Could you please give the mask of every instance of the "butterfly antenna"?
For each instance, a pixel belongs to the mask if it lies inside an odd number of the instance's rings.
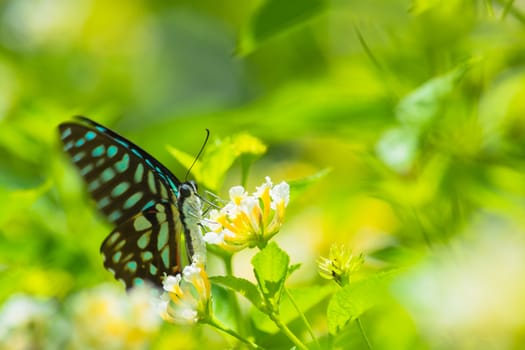
[[[207,204],[211,207],[212,207],[216,209],[220,209],[220,207],[216,204],[212,202],[206,198],[205,198],[202,196],[198,194],[197,194],[200,200]]]
[[[205,190],[205,194],[210,197],[216,202],[220,204],[225,205],[227,202],[227,200],[225,200],[219,197],[219,196],[212,192],[207,190]]]
[[[191,170],[196,163],[199,158],[202,154],[207,143],[209,139],[210,133],[209,129],[206,128],[206,136],[201,148],[198,153],[190,167],[189,167],[185,176],[185,181],[187,181],[189,175],[191,171]]]

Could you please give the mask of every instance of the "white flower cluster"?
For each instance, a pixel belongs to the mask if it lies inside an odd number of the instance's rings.
[[[211,210],[208,217],[204,223],[209,229],[204,238],[207,243],[218,245],[229,251],[238,251],[248,247],[263,245],[278,232],[282,224],[286,207],[289,202],[290,187],[285,181],[274,186],[270,178],[266,176],[266,181],[251,195],[241,186],[233,186],[229,192],[230,200],[221,210]]]
[[[190,265],[185,267],[182,273],[175,276],[167,276],[163,283],[163,288],[165,292],[162,296],[159,305],[159,312],[162,318],[168,322],[180,324],[193,324],[206,317],[209,312],[209,303],[211,296],[211,286],[203,265],[195,262]]]

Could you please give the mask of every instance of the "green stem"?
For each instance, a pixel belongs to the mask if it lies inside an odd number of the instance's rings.
[[[276,325],[298,348],[303,350],[307,350],[307,348],[295,334],[283,323],[279,317],[279,315],[274,312],[270,312],[269,316]]]
[[[303,322],[306,326],[309,333],[312,338],[313,342],[317,345],[315,346],[320,349],[320,345],[314,333],[312,328],[301,309],[300,309],[289,291],[285,286],[284,290],[286,294],[291,302],[294,308],[295,308]]]
[[[253,349],[263,349],[265,348],[261,347],[252,341],[243,337],[239,334],[233,330],[225,326],[217,319],[213,316],[210,316],[210,319],[204,320],[202,320],[202,323],[207,324],[233,337],[240,341],[248,346]]]
[[[231,276],[233,275],[233,271],[232,262],[233,255],[231,254],[226,254],[222,256],[224,262],[226,275]]]
[[[357,323],[362,336],[363,337],[366,344],[368,350],[372,350],[372,347],[370,342],[364,330],[363,326],[359,317],[355,319]]]
[[[251,164],[253,160],[254,159],[247,154],[244,154],[240,156],[241,170],[241,185],[245,188],[248,180],[248,178]]]
[[[237,296],[233,291],[228,294],[230,295],[231,305],[234,315],[236,322],[237,329],[242,333],[244,333],[245,327],[245,323],[240,321],[241,319],[241,312],[239,302]],[[225,271],[227,276],[233,276],[233,268],[232,264],[233,256],[232,254],[228,254],[223,256],[224,265],[225,267]]]

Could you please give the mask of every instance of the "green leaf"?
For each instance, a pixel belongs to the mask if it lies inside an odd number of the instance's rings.
[[[167,144],[166,148],[171,155],[181,164],[186,168],[189,168],[192,164],[195,159],[195,157],[189,154],[179,150]],[[199,177],[201,172],[200,168],[201,166],[201,162],[197,161],[194,165],[192,169],[191,169],[194,176],[199,180],[198,177]]]
[[[295,28],[306,23],[317,15],[321,14],[326,7],[327,3],[325,0],[289,0],[285,1],[273,0],[268,0],[255,12],[251,19],[249,29],[242,34],[237,51],[241,55],[245,55],[251,52],[264,41],[270,38]]]
[[[465,73],[470,67],[472,63],[468,62],[461,65],[457,68],[446,74],[430,80],[419,87],[400,101],[396,110],[396,117],[402,122],[410,125],[421,126],[435,117],[443,106],[445,102],[446,97],[452,93]]]
[[[281,290],[287,275],[289,262],[289,258],[288,254],[278,247],[279,246],[273,241],[253,257],[252,262],[255,274],[262,292],[268,299],[276,297],[276,300],[279,300]]]
[[[231,276],[214,276],[210,277],[210,281],[214,284],[231,290],[236,292],[248,299],[256,308],[261,308],[263,304],[263,301],[259,291],[256,285],[245,279]]]
[[[198,183],[213,191],[218,191],[224,180],[225,174],[231,167],[237,158],[241,157],[243,169],[247,174],[247,168],[251,163],[255,159],[266,152],[266,146],[258,139],[246,133],[242,133],[233,137],[229,137],[222,140],[217,140],[207,148],[200,161],[196,162],[192,169],[192,173]],[[173,147],[167,146],[168,152],[180,162],[184,167],[189,168],[194,161],[194,157]]]
[[[354,282],[348,284],[335,293],[328,305],[327,314],[329,330],[331,334],[335,334],[345,326],[350,321],[354,320],[367,310],[372,307],[388,299],[387,285],[393,273],[391,272],[385,272]]]
[[[309,176],[300,179],[294,180],[288,182],[290,186],[290,192],[297,196],[297,194],[305,191],[309,187],[317,182],[323,178],[331,172],[331,168],[325,168]]]
[[[235,308],[231,307],[236,301],[235,299],[235,295],[228,290],[224,286],[214,283],[212,285],[212,291],[213,301],[212,305],[213,309],[213,314],[219,319],[230,327],[236,327],[238,320],[238,316],[235,311]]]
[[[339,288],[336,284],[328,284],[320,286],[314,286],[288,290],[300,310],[304,313],[308,312],[311,308],[315,306]],[[253,308],[251,316],[257,328],[268,333],[277,333],[279,330],[272,320],[264,313]],[[283,294],[279,310],[281,320],[286,324],[298,318],[299,314],[287,294]]]

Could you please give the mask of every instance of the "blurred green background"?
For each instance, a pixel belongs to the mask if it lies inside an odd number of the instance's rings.
[[[318,278],[316,258],[327,255],[331,243],[343,243],[356,252],[365,252],[368,273],[392,267],[402,270],[389,287],[387,299],[363,313],[361,320],[375,349],[519,349],[525,343],[525,1],[503,0],[378,0],[198,1],[5,0],[0,2],[0,311],[0,349],[129,349],[133,348],[198,349],[205,340],[213,348],[227,348],[229,340],[203,327],[188,329],[159,324],[139,303],[130,305],[122,287],[103,268],[98,246],[111,229],[96,212],[80,178],[60,148],[56,126],[80,113],[110,127],[147,150],[182,179],[186,170],[166,151],[167,144],[195,156],[204,140],[204,128],[211,129],[211,143],[248,132],[269,146],[266,154],[254,163],[248,183],[250,191],[268,175],[276,182],[298,180],[323,172],[324,176],[292,195],[286,221],[276,240],[291,256],[292,263],[303,263],[291,282],[299,286],[331,283]],[[334,348],[363,348],[353,324],[334,336]],[[320,337],[327,334],[326,301],[306,313]],[[248,262],[253,251],[236,255],[236,274],[252,279]],[[226,196],[228,187],[240,182],[240,165],[235,163],[218,195]]]

